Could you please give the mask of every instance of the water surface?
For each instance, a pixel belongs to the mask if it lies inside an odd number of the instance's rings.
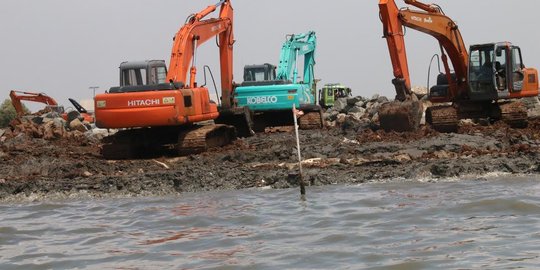
[[[142,198],[44,202],[0,205],[0,269],[511,269],[515,268],[540,269],[540,177],[503,176],[486,179],[466,179],[438,182],[399,181],[391,183],[370,183],[354,186],[332,186],[308,188],[306,200],[300,200],[298,190],[250,190],[186,194],[176,197]]]

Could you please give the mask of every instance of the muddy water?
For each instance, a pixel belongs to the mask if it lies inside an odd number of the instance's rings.
[[[540,177],[497,176],[477,179],[449,180],[435,183],[423,182],[366,183],[358,186],[332,186],[308,188],[306,201],[299,200],[298,190],[257,190],[188,194],[178,197],[114,199],[5,204],[0,206],[0,269],[504,269],[515,268],[538,269],[540,262]]]

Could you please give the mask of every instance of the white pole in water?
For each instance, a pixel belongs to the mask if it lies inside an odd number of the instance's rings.
[[[299,136],[299,132],[297,120],[297,112],[294,102],[293,104],[293,114],[296,138],[297,152],[299,164],[300,180],[299,178],[300,185],[300,189],[301,195],[305,195],[305,185],[303,179],[302,160],[300,146]]]

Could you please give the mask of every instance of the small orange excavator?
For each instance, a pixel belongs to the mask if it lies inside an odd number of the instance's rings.
[[[36,93],[32,92],[16,91],[10,91],[10,96],[12,104],[16,112],[19,117],[25,114],[21,101],[28,101],[41,103],[46,104],[47,108],[51,110],[59,113],[63,119],[68,120],[68,112],[65,112],[64,107],[59,105],[56,100],[49,96],[44,93]],[[69,101],[73,104],[75,108],[78,112],[84,119],[86,121],[90,123],[94,123],[94,118],[92,114],[91,114],[76,101],[73,99],[69,98]]]
[[[433,4],[427,4],[414,0],[403,0],[407,4],[411,5],[421,10],[412,10],[408,8],[399,9],[394,0],[379,0],[380,17],[383,25],[384,37],[387,41],[395,77],[392,81],[396,90],[396,101],[384,104],[380,109],[379,114],[381,127],[386,130],[403,131],[415,130],[419,124],[423,110],[421,103],[412,92],[406,53],[404,35],[404,27],[408,27],[432,36],[439,42],[445,73],[438,76],[436,85],[429,90],[429,100],[436,105],[426,109],[426,120],[434,129],[444,132],[457,131],[459,119],[476,118],[487,118],[493,120],[503,120],[513,127],[522,127],[527,125],[527,110],[521,102],[511,100],[526,97],[538,96],[538,73],[536,69],[524,67],[520,48],[508,42],[491,43],[471,46],[468,52],[459,29],[455,22],[444,14],[440,6]],[[448,58],[450,58],[454,71],[450,70]]]
[[[198,86],[196,82],[196,55],[198,46],[216,36],[220,55],[221,79],[221,109],[235,111],[233,96],[234,87],[233,82],[233,9],[229,0],[223,0],[217,4],[210,6],[198,13],[191,15],[174,38],[168,73],[164,61],[160,60],[125,62],[120,65],[120,86],[111,88],[107,93],[94,96],[95,104],[96,126],[102,128],[124,129],[104,139],[102,147],[102,155],[108,159],[136,158],[155,152],[170,152],[181,154],[204,152],[209,148],[222,146],[230,143],[236,136],[234,126],[213,123],[223,112],[218,110],[217,104],[210,100],[208,89],[204,86]],[[221,8],[218,18],[203,19],[217,9]],[[188,81],[188,71],[190,76]]]

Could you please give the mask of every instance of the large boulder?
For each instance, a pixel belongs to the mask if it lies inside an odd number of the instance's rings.
[[[341,113],[346,112],[346,110],[345,110],[348,104],[347,103],[347,99],[343,98],[338,98],[340,99],[335,100],[334,104],[333,109]]]
[[[74,118],[69,124],[70,131],[71,130],[76,130],[84,133],[85,132],[88,130],[86,126],[77,118]]]
[[[351,113],[359,113],[363,115],[366,111],[366,109],[362,107],[358,107],[356,106],[352,108],[348,111],[349,115]]]
[[[356,103],[360,101],[363,101],[362,97],[356,96],[358,97],[355,97],[347,98],[347,104],[350,106],[355,106]]]

